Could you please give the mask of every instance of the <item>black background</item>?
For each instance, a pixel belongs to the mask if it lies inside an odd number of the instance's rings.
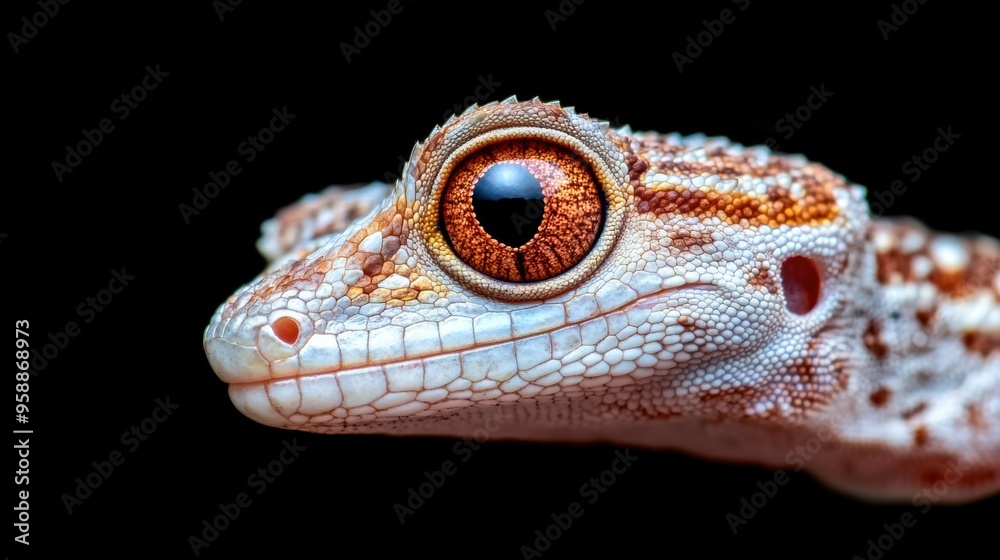
[[[937,229],[997,232],[989,162],[977,147],[993,140],[995,96],[985,81],[988,14],[964,11],[957,2],[928,2],[885,40],[876,23],[894,13],[890,1],[851,10],[835,3],[762,4],[669,3],[656,13],[620,2],[587,1],[553,28],[545,13],[560,6],[551,2],[470,4],[457,8],[410,2],[348,63],[341,49],[386,1],[322,8],[309,4],[243,3],[220,18],[213,5],[69,3],[15,53],[8,43],[4,57],[8,122],[4,163],[16,175],[5,181],[0,250],[4,265],[5,321],[30,320],[32,341],[40,343],[74,319],[81,331],[31,382],[31,552],[78,551],[117,557],[192,557],[188,538],[242,491],[251,493],[252,504],[200,554],[205,558],[391,555],[521,557],[521,548],[579,497],[579,486],[611,465],[615,448],[488,442],[402,526],[392,508],[444,461],[456,458],[451,440],[316,436],[262,427],[239,414],[205,359],[200,338],[214,308],[264,266],[254,247],[260,224],[278,208],[329,184],[365,182],[398,171],[400,157],[474,93],[481,79],[498,83],[488,99],[540,96],[638,130],[705,132],[753,145],[775,137],[782,151],[801,152],[877,192],[899,178],[909,187],[885,213],[917,215]],[[670,558],[721,554],[851,558],[911,506],[878,506],[843,497],[799,473],[734,537],[726,520],[771,472],[753,467],[711,463],[669,453],[633,451],[640,459],[543,554],[547,558],[616,553]],[[886,554],[887,559],[941,550],[963,558],[992,553],[1000,497],[961,507],[934,507]],[[177,210],[237,153],[237,145],[269,122],[272,108],[285,107],[297,117],[188,225]],[[60,183],[51,166],[106,116],[116,128]],[[724,9],[736,10],[736,19],[680,73],[672,56]],[[67,513],[63,497],[116,449],[126,458],[90,497]],[[939,127],[950,127],[962,136],[914,183],[900,167],[932,144]],[[89,323],[84,325],[76,306],[102,289],[121,266],[136,279]],[[111,108],[112,101],[141,83],[148,64],[170,74],[123,122]],[[180,407],[133,453],[119,438],[167,397]],[[247,476],[278,457],[285,440],[307,449],[259,496]],[[807,101],[812,85],[834,93],[789,139],[776,129],[777,121]],[[7,2],[3,31],[16,32],[39,8],[35,2]],[[12,557],[24,556],[26,547],[13,543]]]

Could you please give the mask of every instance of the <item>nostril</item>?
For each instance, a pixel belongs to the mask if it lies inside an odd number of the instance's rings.
[[[803,256],[793,256],[785,261],[782,265],[781,272],[782,284],[787,308],[795,314],[805,314],[812,310],[819,301],[822,289],[822,280],[818,269],[814,260]]]
[[[293,345],[298,339],[300,332],[299,323],[290,317],[283,316],[276,319],[271,326],[274,333],[277,338],[289,345]]]

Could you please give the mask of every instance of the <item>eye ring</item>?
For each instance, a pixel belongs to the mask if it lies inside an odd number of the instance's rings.
[[[612,156],[617,155],[621,162],[620,166],[613,167],[586,143],[563,131],[534,127],[511,127],[492,130],[474,137],[451,152],[440,165],[431,186],[428,206],[420,209],[416,216],[417,229],[423,233],[429,253],[444,272],[465,286],[479,293],[508,301],[520,301],[550,297],[572,288],[598,270],[615,244],[625,221],[626,200],[622,183],[627,183],[627,171],[624,166],[625,155],[613,149]],[[533,141],[554,145],[574,155],[589,166],[603,200],[603,223],[600,227],[593,245],[577,263],[561,273],[547,279],[525,282],[513,282],[489,276],[470,266],[455,253],[446,236],[446,227],[441,216],[442,197],[452,172],[467,158],[484,147],[510,141]],[[606,150],[610,143],[605,140],[599,145]]]

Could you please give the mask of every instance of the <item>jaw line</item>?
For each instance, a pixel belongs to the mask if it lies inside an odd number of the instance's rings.
[[[457,354],[478,348],[483,348],[497,344],[505,344],[518,341],[523,338],[544,335],[572,325],[567,324],[546,331],[542,331],[503,342],[491,343],[480,346],[471,346],[431,355],[409,358],[395,362],[375,363],[363,366],[352,367],[327,371],[314,371],[292,375],[241,382],[229,382],[230,387],[246,387],[261,384],[266,385],[270,383],[285,380],[328,375],[349,375],[363,372],[389,365],[422,360],[430,357],[445,356],[452,354]],[[587,320],[591,320],[597,317],[632,308],[648,308],[669,301],[669,297],[684,291],[712,291],[720,289],[717,285],[701,282],[697,282],[663,289],[652,294],[644,296],[629,304],[600,314]]]
[[[685,291],[714,291],[720,288],[713,284],[702,282],[696,282],[675,287],[667,288],[646,296],[640,298],[634,302],[613,311],[617,311],[621,309],[638,308],[647,308],[669,300],[666,296],[670,296]]]

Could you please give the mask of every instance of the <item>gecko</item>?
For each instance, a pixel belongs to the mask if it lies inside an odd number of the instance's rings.
[[[814,161],[712,136],[633,132],[552,102],[511,99],[468,107],[418,142],[395,185],[376,182],[360,188],[335,186],[286,208],[264,224],[258,247],[270,264],[218,308],[205,331],[203,344],[208,360],[239,412],[267,426],[318,433],[467,437],[503,412],[490,437],[530,442],[599,443],[682,452],[706,459],[787,468],[793,452],[808,443],[811,453],[798,465],[825,485],[859,499],[904,502],[931,486],[944,503],[966,503],[1000,491],[1000,242],[983,235],[938,233],[911,218],[874,218],[864,188]]]

